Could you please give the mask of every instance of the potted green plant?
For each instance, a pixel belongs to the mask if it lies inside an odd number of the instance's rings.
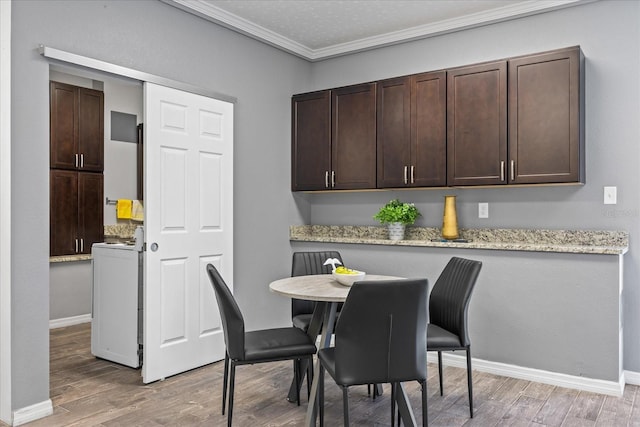
[[[413,203],[406,203],[402,202],[395,198],[380,208],[380,210],[372,217],[377,220],[382,224],[387,224],[389,232],[389,238],[392,240],[402,240],[404,237],[405,227],[414,223],[417,218],[422,215],[420,213]]]

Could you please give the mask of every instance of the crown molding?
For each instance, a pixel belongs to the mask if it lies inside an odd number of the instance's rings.
[[[557,0],[541,1],[533,0],[515,3],[499,8],[488,11],[471,14],[461,17],[409,28],[397,31],[318,49],[312,49],[308,47],[238,16],[228,12],[203,0],[160,0],[166,3],[225,27],[263,42],[312,62],[395,44],[426,38],[532,15],[594,2],[600,0]]]

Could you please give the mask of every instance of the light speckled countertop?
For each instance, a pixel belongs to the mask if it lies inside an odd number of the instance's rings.
[[[104,241],[113,243],[133,240],[135,229],[142,224],[136,223],[122,223],[124,224],[104,225]],[[49,258],[49,263],[55,263],[70,262],[92,260],[92,254],[76,254],[74,255],[69,255],[53,256]]]
[[[563,253],[598,254],[625,254],[628,250],[628,232],[618,231],[517,229],[460,229],[460,238],[469,240],[464,243],[441,241],[440,228],[407,226],[405,240],[389,241],[386,226],[346,226],[304,225],[290,227],[290,240],[294,241],[407,246],[453,248],[480,249],[512,251],[556,252]]]

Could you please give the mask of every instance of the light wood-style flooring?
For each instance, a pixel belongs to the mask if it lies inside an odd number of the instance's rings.
[[[26,424],[30,426],[226,426],[226,417],[221,415],[221,400],[223,363],[219,362],[151,384],[142,384],[140,371],[95,358],[90,354],[90,324],[84,324],[51,330],[51,396],[54,407],[54,415]],[[474,372],[475,414],[473,419],[469,418],[465,369],[445,367],[445,395],[439,396],[436,366],[429,365],[428,406],[430,426],[464,426],[640,426],[640,391],[638,386],[627,386],[622,397],[618,398],[562,388],[478,372]],[[238,367],[233,426],[299,426],[303,424],[306,407],[306,396],[299,407],[284,400],[292,377],[292,362],[284,362]],[[383,396],[373,400],[367,396],[366,387],[353,387],[350,392],[352,426],[388,426],[390,422],[389,387],[385,386]],[[342,408],[341,391],[327,375],[326,386],[326,426],[342,426]],[[421,418],[420,391],[417,383],[405,383],[417,420]]]

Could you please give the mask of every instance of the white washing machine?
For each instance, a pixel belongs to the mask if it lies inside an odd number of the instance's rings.
[[[141,244],[130,245],[122,244],[97,243],[92,246],[93,284],[92,297],[91,353],[97,357],[135,368],[141,367],[142,360],[142,257]]]

